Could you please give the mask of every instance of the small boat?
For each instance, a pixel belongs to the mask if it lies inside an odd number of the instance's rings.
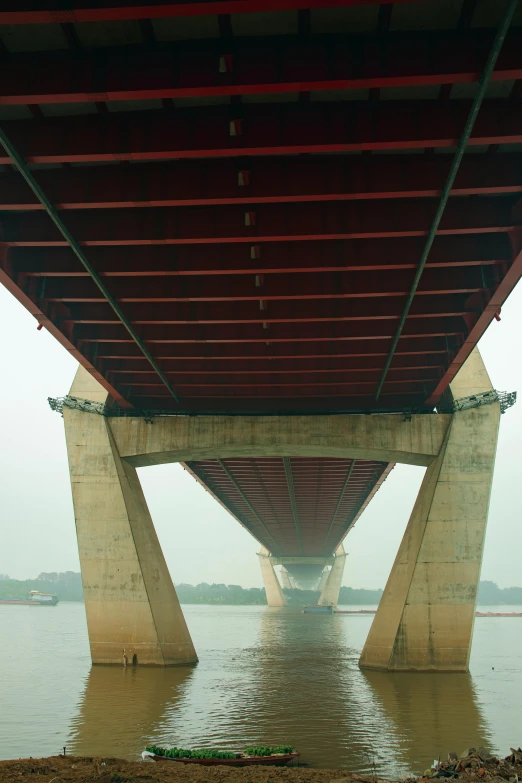
[[[299,752],[295,752],[284,754],[274,754],[267,756],[246,756],[245,754],[237,753],[235,758],[173,758],[164,756],[156,755],[145,750],[142,754],[142,759],[146,760],[150,759],[161,762],[175,762],[185,764],[196,764],[204,766],[229,766],[236,767],[259,766],[284,766],[300,756]]]
[[[333,605],[329,604],[327,605],[305,605],[303,609],[303,613],[333,614]]]
[[[57,596],[53,594],[43,593],[34,590],[30,592],[30,599],[0,599],[0,604],[36,606],[54,606],[58,604],[59,600]]]

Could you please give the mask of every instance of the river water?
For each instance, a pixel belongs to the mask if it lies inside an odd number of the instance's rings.
[[[262,607],[183,606],[200,661],[196,667],[161,669],[105,667],[91,668],[83,604],[62,602],[55,608],[0,606],[0,758],[57,754],[66,744],[68,753],[136,758],[147,744],[241,749],[249,744],[292,744],[302,752],[302,761],[309,765],[397,775],[422,771],[439,755],[445,758],[449,750],[460,752],[470,745],[485,745],[506,754],[511,746],[522,744],[522,618],[476,618],[470,674],[392,674],[360,671],[357,662],[373,616],[311,615]],[[493,607],[491,611],[521,611],[520,607]]]

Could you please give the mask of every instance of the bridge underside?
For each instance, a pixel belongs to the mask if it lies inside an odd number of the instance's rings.
[[[185,463],[191,472],[268,551],[275,555],[298,556],[331,555],[360,515],[387,476],[394,464],[363,460],[296,457],[261,458],[194,461]]]
[[[302,0],[160,3],[125,0],[117,4],[70,2],[68,12],[52,0],[36,0],[0,10],[3,61],[0,106],[2,127],[129,324],[154,361],[152,366],[5,152],[0,155],[0,272],[2,281],[123,406],[138,409],[201,412],[260,413],[432,409],[521,276],[522,107],[522,13],[517,12],[496,67],[420,283],[379,395],[380,379],[437,205],[502,9],[497,0],[445,3],[416,0],[392,3]]]
[[[489,381],[459,383],[459,372],[522,274],[522,9],[518,9],[497,62],[416,291],[411,293],[458,141],[464,129],[503,9],[497,0],[378,2],[374,0],[196,0],[93,2],[46,0],[6,0],[0,10],[0,134],[0,280],[90,374],[75,390],[76,396],[105,402],[132,423],[67,409],[68,442],[93,654],[96,662],[115,662],[123,643],[136,646],[139,661],[164,665],[196,659],[179,607],[174,624],[168,610],[177,601],[136,476],[136,465],[180,460],[270,552],[288,556],[331,556],[396,460],[429,466],[424,494],[443,510],[446,500],[432,500],[445,482],[447,444],[461,432],[434,410],[443,399],[491,389]],[[453,551],[419,552],[429,514],[420,502],[390,595],[392,622],[386,633],[374,633],[365,664],[400,669],[406,660],[424,668],[466,668],[476,573],[467,573],[466,615],[443,620],[425,612],[420,561],[453,563],[461,556],[479,564],[483,529],[478,522],[468,554],[462,555],[461,538],[469,533],[462,509],[478,504],[483,523],[485,497],[468,499],[457,480],[455,519],[429,521],[441,541],[453,541]],[[423,606],[416,628],[428,621],[446,633],[454,620],[465,629],[457,651],[425,661],[426,640],[413,633],[407,602]],[[198,455],[148,448],[160,430],[182,431],[188,418],[209,439]],[[495,424],[465,412],[453,416],[473,423],[473,471],[488,488],[492,466],[481,450],[482,424],[495,443]],[[213,413],[217,419],[251,418],[236,427],[238,449],[215,447]],[[138,592],[119,598],[110,586],[123,557]],[[155,419],[133,456],[121,450],[135,446],[131,429],[163,412],[180,416]],[[421,437],[417,416],[438,421],[446,441]],[[268,420],[287,416],[288,446],[281,448]],[[350,440],[345,415],[364,420],[363,432]],[[105,561],[89,538],[94,528],[107,550]],[[122,616],[126,620],[121,637],[104,646]],[[107,518],[119,536],[122,555],[108,536]],[[337,444],[331,418],[346,421]],[[397,414],[386,434],[381,428],[385,413]],[[317,432],[330,426],[330,449]],[[80,424],[96,432],[95,450]],[[304,416],[303,432],[295,433],[297,414]],[[443,572],[447,584],[456,584],[456,574]],[[397,654],[396,644],[420,653]],[[394,443],[378,444],[392,432]]]

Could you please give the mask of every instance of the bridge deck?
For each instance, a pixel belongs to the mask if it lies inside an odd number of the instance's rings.
[[[177,403],[4,152],[0,157],[1,276],[4,283],[125,406],[198,412],[246,412],[431,409],[522,274],[520,193],[522,189],[522,14],[515,18],[498,61],[465,157],[379,400],[374,397],[439,197],[503,8],[494,0],[448,3],[414,0],[392,3],[278,0],[136,3],[73,2],[65,12],[52,0],[4,4],[0,16],[3,59],[0,105],[2,126],[179,397]]]
[[[0,124],[178,398],[174,397],[4,152],[0,156],[0,280],[124,407],[194,413],[249,413],[431,410],[522,275],[522,8],[518,10],[499,58],[380,396],[377,390],[449,168],[503,9],[498,0],[412,0],[392,3],[367,0],[214,0],[199,2],[71,0],[65,11],[58,0],[5,0],[0,11]],[[390,468],[380,463],[274,459],[192,463],[187,466],[263,544],[286,554],[331,552]]]

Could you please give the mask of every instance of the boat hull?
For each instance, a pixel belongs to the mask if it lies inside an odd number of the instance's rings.
[[[231,759],[207,759],[171,758],[153,755],[152,757],[155,761],[174,762],[185,764],[197,764],[203,766],[229,766],[236,767],[259,766],[283,766],[299,756],[299,753],[292,753],[283,755],[259,757],[242,757]]]

